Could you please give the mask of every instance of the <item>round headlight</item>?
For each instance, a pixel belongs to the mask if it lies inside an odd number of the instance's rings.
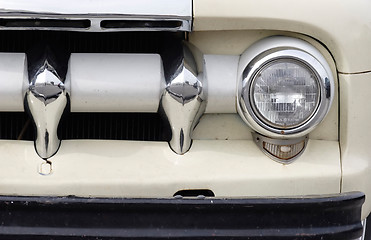
[[[269,49],[256,54],[243,70],[242,77],[242,86],[240,89],[240,98],[239,103],[241,115],[254,130],[264,135],[273,137],[282,136],[291,136],[296,137],[305,135],[310,131],[324,118],[328,111],[333,97],[333,80],[327,63],[319,60],[311,54],[306,51],[297,48],[283,47]]]
[[[279,129],[287,129],[296,127],[308,120],[313,114],[317,108],[319,102],[320,96],[319,92],[320,86],[316,73],[308,66],[298,60],[286,58],[274,60],[266,64],[257,72],[253,78],[250,89],[250,94],[253,110],[260,120],[267,124],[275,127]]]

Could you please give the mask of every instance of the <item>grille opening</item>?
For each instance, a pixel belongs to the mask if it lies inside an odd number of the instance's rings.
[[[168,29],[175,29],[173,30],[180,28],[182,25],[182,21],[172,20],[105,20],[100,22],[102,23],[100,24],[101,28],[109,29],[112,28],[120,28],[124,29],[137,28],[147,28]]]
[[[28,114],[21,112],[0,112],[0,139],[11,140],[34,140],[34,133],[33,124]]]
[[[4,19],[0,19],[0,25],[1,27],[12,28],[67,28],[86,29],[90,27],[91,25],[90,20],[73,20],[43,19],[22,19],[2,18]]]
[[[211,197],[215,197],[215,196],[214,192],[208,189],[189,189],[185,190],[181,190],[176,192],[173,196],[173,197],[177,196],[188,197],[196,197],[200,196]]]
[[[170,45],[180,41],[185,37],[184,33],[176,32],[89,32],[79,32],[57,31],[42,31],[38,30],[30,31],[18,31],[2,30],[0,33],[0,52],[18,52],[27,53],[36,45],[47,44],[53,48],[60,49],[67,53],[155,53],[160,54],[168,49]]]
[[[62,140],[71,139],[95,139],[118,140],[128,140],[151,141],[169,141],[171,133],[169,128],[166,125],[164,121],[162,121],[160,115],[156,113],[67,113],[62,119],[58,128],[58,135]]]
[[[128,140],[151,141],[169,141],[171,137],[170,129],[164,121],[162,121],[160,115],[156,113],[69,113],[63,116],[58,128],[58,135],[61,140],[74,139],[91,139],[114,140]],[[33,141],[35,137],[33,122],[28,114],[23,112],[0,112],[0,139],[11,140],[28,140]]]

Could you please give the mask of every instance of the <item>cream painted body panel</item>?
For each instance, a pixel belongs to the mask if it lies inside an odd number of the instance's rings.
[[[336,59],[338,70],[345,73],[354,73],[367,71],[371,71],[371,63],[368,56],[371,56],[371,48],[366,48],[371,42],[371,2],[367,0],[343,1],[330,0],[326,1],[311,1],[307,0],[303,1],[287,0],[276,1],[266,0],[257,1],[249,0],[194,0],[194,31],[238,30],[268,30],[287,31],[299,33],[307,35],[319,40],[327,47]]]
[[[204,114],[200,120],[193,133],[192,138],[199,140],[252,140],[251,128],[246,125],[238,114]]]
[[[194,141],[192,150],[184,155],[176,155],[169,148],[167,143],[163,142],[105,141],[63,141],[59,153],[50,159],[52,163],[52,175],[39,175],[38,170],[43,162],[35,153],[32,142],[12,141],[0,141],[0,151],[4,160],[0,164],[0,184],[1,194],[8,195],[66,195],[108,197],[172,197],[175,192],[184,189],[211,189],[217,197],[247,197],[309,195],[335,193],[339,193],[341,172],[339,162],[338,143],[333,141],[320,141],[310,140],[306,151],[295,164],[283,165],[275,162],[266,157],[255,145],[252,141],[245,140],[239,141]]]
[[[340,105],[342,106],[340,114],[340,143],[342,158],[342,169],[343,173],[342,188],[342,192],[353,191],[357,190],[366,193],[366,201],[363,207],[363,218],[368,216],[371,210],[371,153],[370,149],[371,127],[370,95],[369,90],[371,87],[371,73],[370,74],[348,75],[339,74],[340,88],[340,96],[341,94]]]

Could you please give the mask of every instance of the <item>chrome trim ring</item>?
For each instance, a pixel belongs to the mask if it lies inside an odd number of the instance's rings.
[[[309,53],[299,49],[287,47],[283,48],[274,48],[256,55],[255,57],[245,68],[242,75],[242,88],[240,94],[239,103],[244,120],[256,131],[264,135],[272,137],[295,137],[304,136],[315,128],[323,119],[329,110],[333,97],[333,92],[334,84],[332,75],[326,71],[325,63],[319,61],[319,60]],[[268,65],[277,60],[286,60],[299,62],[305,66],[315,74],[318,86],[319,86],[319,101],[315,110],[308,118],[301,123],[289,128],[280,127],[266,120],[259,112],[255,106],[252,94],[252,87],[258,73]]]

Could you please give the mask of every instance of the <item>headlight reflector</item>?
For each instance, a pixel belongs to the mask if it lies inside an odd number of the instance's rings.
[[[317,108],[320,95],[319,91],[320,87],[317,75],[310,67],[298,60],[287,58],[285,59],[277,59],[269,62],[262,67],[254,76],[251,85],[250,94],[253,110],[259,119],[267,124],[280,129],[286,129],[298,126],[309,119],[313,114]]]

